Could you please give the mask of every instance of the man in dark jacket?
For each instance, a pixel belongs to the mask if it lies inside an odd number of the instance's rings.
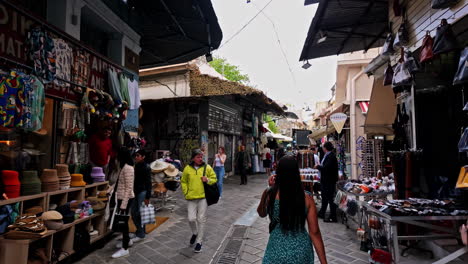
[[[250,155],[245,151],[245,147],[246,146],[242,145],[240,147],[240,151],[236,154],[235,161],[236,166],[238,171],[241,176],[241,181],[240,185],[246,185],[247,183],[247,173],[249,169],[250,169],[252,165]]]
[[[148,164],[145,160],[146,156],[146,152],[144,150],[140,150],[135,153],[135,173],[134,188],[135,200],[132,206],[132,218],[135,225],[137,229],[135,234],[136,236],[131,241],[135,243],[140,241],[145,238],[145,225],[141,225],[141,217],[140,208],[144,202],[146,206],[149,204],[149,200],[151,196],[151,190],[152,186],[151,181],[151,170]]]
[[[336,183],[338,180],[338,162],[335,154],[332,152],[334,148],[332,142],[326,142],[323,146],[324,155],[320,165],[314,166],[321,172],[321,188],[322,206],[317,217],[324,218],[324,222],[337,222],[336,211],[337,207],[334,203],[334,199],[336,188]],[[325,218],[325,215],[328,205],[330,205],[330,214],[329,218]]]

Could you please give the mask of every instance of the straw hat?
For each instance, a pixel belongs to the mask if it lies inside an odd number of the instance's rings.
[[[59,179],[57,175],[57,170],[53,169],[44,169],[42,174],[41,177],[41,182],[44,183],[52,183],[59,182]]]
[[[33,207],[25,209],[24,212],[26,214],[32,214],[37,215],[42,213],[43,212],[43,208],[40,206],[33,206]]]
[[[164,169],[164,172],[167,176],[174,177],[178,175],[179,171],[174,165],[171,164],[170,163],[168,167],[165,171]]]
[[[90,203],[94,211],[100,211],[104,209],[105,209],[106,205],[106,203],[105,203],[98,198],[96,197],[88,197],[87,199]]]
[[[61,191],[62,190],[68,189],[70,188],[71,178],[69,171],[69,168],[67,164],[56,164],[57,173],[59,178],[59,183]]]
[[[49,220],[62,220],[63,218],[62,213],[61,215],[58,211],[52,210],[50,211],[44,212],[41,217],[44,221]]]
[[[158,173],[162,172],[168,168],[170,164],[160,160],[156,160],[150,164],[150,167],[153,173]]]
[[[86,182],[83,181],[83,175],[81,174],[72,174],[71,177],[71,182],[70,186],[73,187],[81,187],[86,185]]]
[[[97,198],[101,201],[106,202],[108,201],[108,198],[107,191],[99,191],[98,194]]]

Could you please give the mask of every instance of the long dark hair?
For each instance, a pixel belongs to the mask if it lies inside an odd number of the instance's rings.
[[[118,153],[118,160],[120,164],[120,168],[122,168],[127,164],[131,166],[135,165],[131,154],[128,148],[124,147],[121,147]]]
[[[279,160],[276,172],[276,177],[275,184],[270,194],[269,212],[271,216],[274,209],[274,204],[278,190],[279,192],[280,216],[280,223],[283,231],[302,231],[304,228],[306,217],[305,196],[301,181],[299,167],[295,158],[291,156],[285,156]]]

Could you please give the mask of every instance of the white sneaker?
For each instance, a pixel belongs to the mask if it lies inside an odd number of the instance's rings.
[[[114,259],[124,257],[129,255],[129,251],[122,248],[120,249],[115,253],[112,255],[112,259],[113,257]]]
[[[116,244],[116,248],[118,249],[121,249],[123,246],[123,242],[119,242]],[[133,246],[134,243],[132,239],[130,239],[129,242],[128,246],[130,247]]]
[[[137,236],[132,239],[130,240],[134,243],[137,243],[142,241],[146,238],[141,238]]]

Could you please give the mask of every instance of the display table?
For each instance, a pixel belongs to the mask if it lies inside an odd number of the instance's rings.
[[[454,221],[459,220],[468,220],[468,215],[460,216],[391,216],[378,210],[367,203],[361,203],[364,211],[367,217],[370,215],[377,216],[385,222],[390,233],[389,233],[387,237],[390,249],[395,263],[399,263],[400,254],[399,243],[400,240],[406,241],[417,240],[433,240],[449,238],[459,239],[459,233],[457,228],[451,229],[432,224],[430,222],[445,220],[450,220]],[[398,235],[398,223],[402,223],[420,227],[436,231],[441,234],[413,235]],[[441,264],[447,263],[467,252],[466,247],[465,247],[434,263]]]

